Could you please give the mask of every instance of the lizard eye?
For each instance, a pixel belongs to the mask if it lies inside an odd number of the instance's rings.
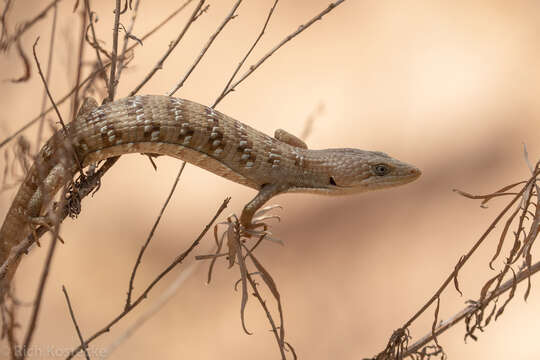
[[[337,185],[333,177],[332,178],[331,176],[329,181],[331,185],[336,186],[337,186]]]
[[[387,165],[383,164],[377,164],[372,167],[372,169],[375,175],[379,176],[383,176],[387,174],[390,170],[390,169]]]

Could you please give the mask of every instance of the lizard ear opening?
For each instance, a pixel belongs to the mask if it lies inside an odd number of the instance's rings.
[[[334,177],[331,176],[329,180],[329,183],[334,186],[338,186],[337,185],[335,181]]]

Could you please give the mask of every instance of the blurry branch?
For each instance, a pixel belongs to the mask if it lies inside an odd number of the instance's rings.
[[[71,359],[81,350],[83,346],[87,346],[98,337],[110,331],[111,327],[113,326],[130,312],[145,299],[146,299],[149,293],[157,283],[179,264],[199,245],[200,241],[211,227],[215,221],[221,214],[228,205],[230,198],[226,198],[210,221],[188,249],[183,252],[151,282],[136,300],[131,304],[129,308],[126,308],[117,316],[106,325],[91,336],[81,345],[74,349],[70,355],[65,359],[67,360]]]
[[[135,42],[132,46],[128,47],[127,51],[131,51],[136,47],[142,44],[142,42],[154,34],[183,10],[192,0],[189,0],[176,10],[157,25],[141,38],[141,42]],[[103,70],[101,69],[97,69],[92,72],[83,80],[79,84],[79,85],[73,88],[66,94],[57,101],[57,105],[61,105],[83,86],[93,81]],[[15,138],[21,133],[37,122],[41,117],[53,110],[53,107],[51,106],[30,121],[5,139],[0,142],[0,149]],[[105,69],[110,66],[110,62],[104,64]]]
[[[90,0],[85,0],[84,8],[86,12],[87,20],[89,23],[89,27],[91,31],[92,37],[92,42],[87,36],[87,29],[85,29],[85,37],[87,42],[95,49],[96,53],[96,57],[98,65],[98,70],[100,70],[99,75],[103,77],[106,84],[109,83],[108,77],[105,68],[104,64],[101,57],[101,53],[102,51],[106,54],[102,49],[97,38],[95,30],[94,23],[97,22],[96,16],[94,14],[91,10],[90,5]]]
[[[195,271],[200,263],[201,262],[192,262],[187,268],[180,272],[170,285],[159,295],[148,309],[141,315],[125,330],[113,341],[110,344],[104,351],[105,356],[100,359],[103,360],[111,356],[111,354],[127,340],[141,327],[151,318],[165,306],[167,302],[173,298],[184,283]]]
[[[129,27],[123,29],[125,30],[124,39],[120,56],[120,61],[118,66],[117,83],[121,80],[122,73],[126,66],[128,61],[126,56],[127,52],[129,39],[132,39],[138,42],[142,47],[142,41],[134,36],[132,33],[138,14],[139,4],[140,6],[140,0],[136,0],[135,5],[131,13],[131,21]]]
[[[87,21],[86,12],[84,10],[80,13],[81,23],[78,52],[77,59],[77,67],[75,81],[74,91],[71,102],[71,119],[74,119],[76,115],[79,108],[79,90],[82,86],[81,84],[81,80],[83,68],[83,61],[85,45]],[[84,7],[86,8],[87,3],[85,1]]]
[[[77,334],[82,345],[82,347],[86,360],[90,360],[89,354],[88,354],[86,346],[84,346],[84,341],[78,324],[75,317],[72,307],[67,291],[64,285],[62,285],[62,290],[65,296],[66,302],[68,306],[69,313],[75,327]]]
[[[167,50],[164,55],[160,58],[154,67],[145,77],[129,94],[129,96],[132,96],[139,92],[139,91],[155,74],[158,70],[162,69],[165,61],[173,51],[182,39],[189,28],[194,22],[198,17],[199,12],[204,4],[206,0],[200,0],[198,4],[194,10],[190,18],[174,42],[170,44]]]
[[[192,65],[183,77],[167,94],[168,96],[172,96],[185,82],[191,74],[205,54],[216,38],[221,32],[228,22],[233,19],[237,16],[235,13],[240,4],[241,4],[242,0],[238,0],[233,6],[230,12],[219,26],[217,30],[211,35],[207,43],[201,52]]]
[[[39,36],[35,42],[33,46],[33,53],[37,68],[45,89],[46,93],[54,108],[65,135],[68,140],[70,147],[72,147],[71,138],[69,137],[69,133],[65,123],[55,102],[50,91],[46,80],[42,72],[39,60],[38,59],[36,51],[36,47],[39,40]],[[84,177],[83,166],[82,168],[82,163],[78,157],[78,155],[73,150],[73,154],[76,160],[81,176]]]
[[[0,50],[5,51],[14,43],[18,41],[21,36],[29,29],[39,21],[43,19],[51,8],[55,7],[60,0],[54,0],[48,5],[37,15],[32,19],[25,22],[17,27],[14,34],[10,36],[7,33],[6,17],[7,11],[11,5],[11,1],[8,1],[5,8],[1,18],[2,32],[2,38],[0,38]]]
[[[321,20],[323,16],[330,12],[336,7],[346,0],[339,0],[329,4],[329,6],[314,17],[304,24],[299,26],[299,28],[290,34],[279,43],[267,53],[260,58],[255,64],[250,66],[248,70],[240,77],[241,78],[227,87],[217,99],[211,107],[214,107],[227,95],[231,92],[235,91],[236,87],[240,84],[252,73],[260,66],[271,56],[284,45],[291,40],[315,23],[316,21]]]
[[[52,64],[54,45],[56,33],[57,17],[57,6],[55,5],[54,7],[51,33],[51,37],[49,45],[49,53],[47,63],[47,68],[45,78],[45,83],[49,83],[50,81]],[[41,147],[41,143],[43,134],[43,127],[45,119],[45,115],[40,117],[38,133],[35,145],[35,152],[37,153]],[[47,103],[47,94],[44,89],[42,100],[41,111],[43,113],[46,107]]]
[[[323,102],[320,102],[317,106],[308,117],[305,122],[303,130],[301,133],[300,137],[304,142],[308,138],[312,131],[313,125],[318,116],[322,115],[324,112],[325,107]]]
[[[135,264],[130,277],[125,309],[128,309],[131,305],[131,299],[136,272],[141,262],[143,255],[151,240],[160,222],[161,218],[173,195],[186,164],[183,160],[181,167],[166,199],[152,227],[145,243],[141,248],[139,253]]]
[[[111,64],[109,81],[108,90],[108,96],[105,102],[112,102],[114,99],[116,86],[117,84],[116,78],[117,60],[118,40],[119,30],[120,12],[121,0],[116,0],[116,6],[114,11],[115,17],[114,16],[113,39],[113,43],[111,55]]]
[[[540,271],[540,261],[534,264],[530,267],[521,271],[513,278],[508,280],[502,284],[496,289],[488,294],[482,301],[469,301],[470,305],[465,308],[446,320],[439,323],[434,331],[427,334],[408,347],[407,348],[403,355],[404,357],[416,354],[422,347],[426,345],[432,340],[434,334],[437,336],[443,333],[462,320],[469,318],[475,314],[479,310],[486,307],[491,302],[509,290],[515,290],[515,286],[524,280],[528,280],[530,276]]]
[[[222,92],[219,96],[215,101],[211,108],[213,108],[224,98],[230,85],[243,65],[258,43],[264,34],[270,20],[276,7],[279,0],[275,0],[272,6],[269,11],[265,22],[259,34],[248,51],[243,58],[239,63],[233,73]]]
[[[476,340],[475,331],[484,329],[492,320],[496,320],[502,314],[509,303],[514,297],[517,284],[525,279],[529,280],[524,296],[525,301],[529,295],[531,286],[530,276],[540,270],[540,263],[532,264],[532,247],[538,234],[540,222],[540,203],[537,182],[540,171],[540,161],[533,169],[530,165],[532,174],[528,181],[519,182],[506,186],[490,194],[482,195],[472,195],[463,191],[455,190],[461,195],[471,199],[480,199],[482,208],[491,199],[507,196],[513,197],[466,254],[459,259],[453,271],[429,300],[400,328],[395,331],[384,350],[376,356],[376,359],[402,359],[407,356],[413,358],[423,358],[435,355],[445,357],[443,349],[437,341],[436,336],[464,319],[466,324],[466,330],[465,339],[469,337]],[[441,295],[452,281],[456,290],[460,293],[458,278],[458,273],[478,248],[502,220],[507,217],[501,232],[495,252],[488,264],[493,269],[493,263],[499,255],[508,236],[513,236],[514,241],[499,273],[487,280],[481,289],[478,301],[469,301],[470,305],[444,322],[438,323],[438,313]],[[408,329],[411,324],[437,300],[437,304],[431,334],[426,335],[409,347],[408,342],[410,338]],[[509,290],[509,295],[502,305],[498,306],[498,297]],[[521,258],[523,263],[517,273],[512,267]],[[516,187],[523,184],[522,188],[516,193],[509,192]],[[489,304],[494,304],[489,313],[485,315],[485,310]],[[505,277],[511,271],[513,276],[508,280],[504,282]],[[515,223],[515,230],[509,232],[511,225]],[[432,339],[436,345],[426,346]],[[530,223],[529,230],[525,230],[525,223]],[[515,206],[514,211],[510,211]]]

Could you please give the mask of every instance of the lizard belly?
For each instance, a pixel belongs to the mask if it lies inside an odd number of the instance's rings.
[[[222,162],[202,152],[181,145],[161,142],[138,142],[136,143],[129,143],[111,146],[106,148],[89,153],[84,158],[83,165],[86,166],[93,162],[96,162],[104,159],[129,153],[152,153],[174,157],[185,161],[232,181],[249,187],[258,190],[262,185],[238,173]]]

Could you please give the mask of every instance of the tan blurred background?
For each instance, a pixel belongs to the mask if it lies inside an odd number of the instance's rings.
[[[529,176],[521,151],[525,141],[534,162],[540,156],[539,122],[540,4],[535,1],[347,1],[286,46],[218,106],[220,110],[269,134],[281,127],[299,135],[309,115],[322,104],[325,112],[317,116],[308,144],[313,148],[354,147],[383,151],[419,166],[424,174],[418,181],[403,188],[351,197],[330,198],[307,195],[282,195],[271,202],[283,205],[283,221],[272,229],[287,246],[264,243],[257,255],[276,280],[283,300],[287,336],[301,359],[355,359],[372,356],[383,349],[392,331],[400,326],[427,300],[504,204],[501,200],[484,209],[450,191],[455,188],[482,194]],[[68,288],[83,334],[91,335],[122,309],[131,267],[169,190],[181,162],[159,157],[157,173],[144,156],[125,156],[104,179],[100,192],[83,202],[83,212],[76,221],[66,220],[61,230],[66,242],[56,253],[33,345],[44,350],[69,348],[78,343],[60,287]],[[117,359],[278,359],[279,354],[261,308],[251,298],[247,311],[247,325],[254,335],[243,334],[239,317],[240,294],[232,290],[239,273],[220,262],[211,285],[205,286],[206,264],[201,265],[169,303],[110,358]],[[227,195],[233,198],[227,213],[238,213],[255,192],[188,165],[140,270],[135,290],[139,290],[191,242]],[[539,359],[538,335],[540,328],[540,282],[535,278],[528,303],[522,302],[523,287],[502,316],[474,341],[463,342],[464,327],[461,323],[439,339],[450,359]],[[246,1],[178,95],[210,105],[219,94],[236,65],[254,39],[273,1]],[[178,81],[232,5],[232,1],[211,1],[209,11],[194,24],[183,43],[141,93],[164,94]],[[30,81],[19,84],[0,82],[0,130],[1,140],[39,113],[43,88],[35,71]],[[58,99],[73,84],[79,25],[71,0],[60,4],[51,90]],[[251,59],[249,65],[289,33],[328,5],[328,0],[282,0],[263,40]],[[192,6],[139,48],[119,87],[118,98],[126,95],[143,77],[175,37],[192,10]],[[442,299],[440,315],[444,319],[462,308],[466,299],[478,297],[480,284],[496,272],[487,270],[487,262],[497,245],[492,237],[460,275],[463,297],[451,289]],[[46,250],[41,248],[26,256],[16,278],[20,299],[32,301]],[[152,304],[174,278],[193,261],[192,257],[158,286],[144,304],[92,345],[99,350],[108,346]],[[134,34],[140,36],[178,7],[179,1],[143,1]],[[47,56],[52,15],[23,36],[24,49],[30,54],[35,37],[41,35],[38,51],[43,64]],[[94,1],[100,36],[110,48],[113,1]],[[18,1],[10,16],[12,26],[35,15],[47,2]],[[22,75],[23,68],[14,50],[0,57],[1,80]],[[413,337],[430,331],[431,312],[411,328]],[[14,190],[0,194],[0,214],[2,219],[14,194]],[[205,255],[213,246],[209,236],[196,253]],[[24,134],[34,142],[35,127]],[[88,51],[85,58],[92,61],[95,53]]]

